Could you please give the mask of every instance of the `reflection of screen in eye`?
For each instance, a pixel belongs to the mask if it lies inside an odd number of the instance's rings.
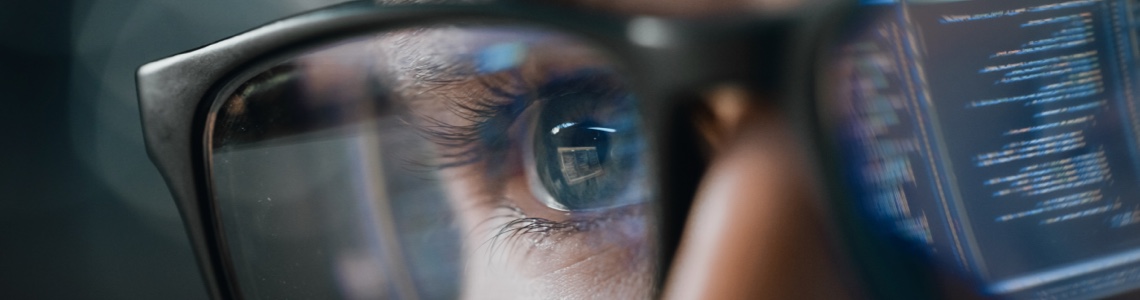
[[[559,147],[557,150],[559,154],[561,167],[563,175],[571,185],[580,183],[587,179],[599,176],[603,173],[598,160],[597,147]]]
[[[851,148],[847,170],[866,209],[904,238],[930,250],[937,257],[980,277],[988,292],[1019,298],[1085,298],[1105,296],[1140,286],[1140,163],[1138,137],[1140,118],[1136,94],[1138,74],[1137,2],[1108,0],[1008,1],[877,1],[864,5],[862,18],[856,21],[862,29],[850,35],[838,50],[845,57],[838,65],[843,86],[832,104],[840,119],[833,127]]]

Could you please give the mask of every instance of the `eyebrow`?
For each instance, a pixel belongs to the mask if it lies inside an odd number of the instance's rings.
[[[469,79],[475,74],[475,68],[467,49],[472,45],[466,45],[461,30],[451,30],[445,27],[426,27],[424,28],[410,28],[382,34],[373,41],[375,46],[378,63],[376,72],[382,84],[407,101],[416,101],[431,92],[448,87]]]
[[[411,102],[430,91],[459,86],[478,77],[519,67],[533,55],[544,56],[542,51],[529,51],[536,45],[556,45],[569,42],[571,47],[577,44],[558,34],[550,34],[542,30],[530,31],[524,27],[517,28],[496,26],[473,29],[442,25],[419,28],[410,28],[379,35],[373,42],[378,63],[376,72],[383,84]],[[493,54],[518,55],[510,61],[487,61],[502,58]],[[487,51],[510,50],[514,53],[492,53]],[[489,64],[497,64],[488,69]]]

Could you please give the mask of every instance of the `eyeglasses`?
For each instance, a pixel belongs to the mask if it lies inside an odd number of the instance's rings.
[[[560,288],[649,297],[663,285],[708,156],[705,143],[691,119],[708,88],[728,83],[773,96],[764,101],[791,116],[816,149],[834,215],[872,297],[932,297],[932,273],[962,273],[989,294],[1015,298],[1088,298],[1120,293],[1137,287],[1140,238],[1128,229],[1140,216],[1136,195],[1138,118],[1132,94],[1138,38],[1131,24],[1134,4],[1125,1],[1077,0],[1070,1],[960,2],[890,1],[831,7],[811,14],[704,21],[605,15],[525,4],[380,6],[358,1],[287,18],[199,49],[148,64],[139,69],[138,84],[147,148],[175,197],[213,298],[451,298],[512,289]],[[622,279],[599,283],[574,276],[591,272]],[[529,282],[529,286],[502,286],[502,282]],[[560,280],[540,280],[558,271]]]

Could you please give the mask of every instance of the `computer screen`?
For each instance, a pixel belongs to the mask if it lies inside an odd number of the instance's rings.
[[[1105,296],[1140,287],[1140,157],[1138,141],[1140,122],[1136,71],[1140,45],[1137,35],[1140,0],[973,1],[865,1],[860,8],[861,14],[837,51],[842,59],[831,68],[839,76],[829,108],[829,125],[852,150],[841,159],[864,209],[897,234],[980,279],[988,293],[1017,298],[1089,298]]]

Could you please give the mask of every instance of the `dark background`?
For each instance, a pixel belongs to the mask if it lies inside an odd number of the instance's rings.
[[[145,155],[134,87],[134,69],[146,62],[188,50],[288,15],[344,0],[83,0],[79,1],[51,0],[47,1],[0,1],[0,126],[5,134],[0,146],[0,299],[201,299],[206,297],[181,221],[161,177]]]

